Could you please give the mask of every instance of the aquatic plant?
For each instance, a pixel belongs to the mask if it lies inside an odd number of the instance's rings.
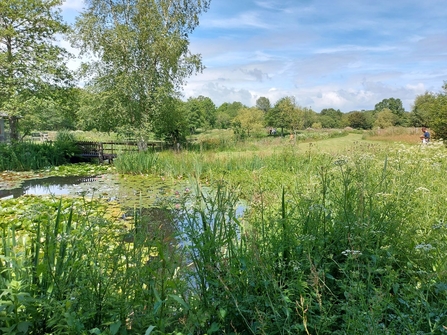
[[[419,146],[394,145],[385,148],[356,143],[341,153],[326,153],[309,144],[305,150],[289,146],[266,155],[214,153],[159,153],[147,173],[191,182],[170,194],[157,209],[147,210],[142,206],[123,212],[121,206],[91,199],[55,200],[27,197],[1,202],[0,217],[2,236],[0,268],[0,319],[4,332],[12,334],[44,329],[48,333],[68,334],[77,333],[240,334],[443,334],[447,325],[447,263],[444,256],[447,241],[445,172],[447,168],[447,153],[443,145]]]

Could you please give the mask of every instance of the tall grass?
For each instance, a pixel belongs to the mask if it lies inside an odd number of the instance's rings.
[[[445,297],[446,265],[442,253],[446,245],[445,204],[446,191],[442,187],[443,174],[446,168],[445,151],[440,147],[429,152],[416,148],[398,149],[384,157],[365,153],[329,159],[315,159],[312,168],[295,171],[283,182],[277,179],[273,183],[268,169],[258,171],[256,184],[245,219],[237,218],[234,212],[236,190],[226,191],[219,182],[214,195],[197,192],[193,206],[185,204],[187,231],[192,242],[188,247],[192,259],[197,293],[206,312],[201,313],[211,327],[225,333],[232,332],[240,334],[357,334],[444,333],[447,322]]]
[[[74,139],[68,132],[59,132],[55,142],[44,142],[40,143],[20,142],[8,144],[9,143],[0,143],[0,171],[11,170],[17,171],[38,170],[52,166],[56,166],[66,164],[72,156],[76,155],[76,148],[73,143]]]
[[[0,329],[3,334],[123,334],[143,334],[151,325],[163,332],[173,329],[170,324],[178,317],[177,306],[182,300],[178,292],[182,292],[182,284],[176,276],[179,255],[175,252],[175,244],[170,243],[171,236],[165,236],[166,229],[159,230],[161,225],[170,226],[169,213],[162,211],[158,213],[159,220],[153,224],[143,211],[135,211],[132,221],[107,220],[104,206],[94,201],[59,201],[28,198],[29,205],[26,216],[11,218],[9,223],[2,220],[2,256],[0,262]],[[7,200],[2,208],[1,218],[9,217],[7,208],[17,207],[21,202],[14,200]]]
[[[12,199],[2,210],[1,306],[0,317],[6,333],[14,334],[46,332],[60,334],[143,334],[443,334],[447,325],[447,263],[443,254],[447,244],[445,172],[447,168],[447,154],[444,146],[435,144],[431,146],[396,146],[386,149],[355,146],[343,155],[322,153],[310,146],[305,152],[291,147],[267,156],[232,156],[191,153],[171,154],[158,153],[152,159],[148,173],[183,174],[191,176],[191,186],[166,201],[165,205],[172,210],[156,209],[159,220],[150,219],[143,209],[132,212],[132,220],[124,221],[119,213],[112,219],[97,202],[58,202],[39,204],[25,215],[14,216],[4,209],[18,206]]]

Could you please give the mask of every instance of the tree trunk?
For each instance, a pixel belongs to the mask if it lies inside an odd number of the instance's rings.
[[[18,117],[16,116],[9,116],[9,121],[10,135],[10,139],[12,142],[16,142],[19,140],[18,125]]]

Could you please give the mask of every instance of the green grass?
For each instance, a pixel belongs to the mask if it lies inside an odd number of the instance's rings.
[[[73,202],[32,198],[6,200],[1,208],[2,244],[0,300],[2,308],[0,314],[7,333],[18,334],[24,329],[61,334],[214,334],[443,334],[447,325],[447,262],[444,255],[447,243],[445,172],[447,168],[447,150],[441,143],[428,146],[383,143],[363,140],[360,133],[341,137],[294,144],[285,139],[261,139],[229,151],[163,152],[121,157],[116,170],[132,172],[146,179],[145,174],[190,180],[189,187],[161,201],[159,209],[146,210],[137,207],[124,219],[119,205],[77,199]]]

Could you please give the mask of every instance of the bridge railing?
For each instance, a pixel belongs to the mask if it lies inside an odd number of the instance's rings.
[[[164,141],[158,141],[144,142],[145,148],[142,148],[140,143],[135,141],[130,141],[120,142],[116,141],[106,142],[82,141],[76,141],[79,151],[79,156],[86,158],[97,158],[101,161],[108,160],[113,160],[120,153],[135,151],[141,151],[142,149],[163,150],[164,146]]]

